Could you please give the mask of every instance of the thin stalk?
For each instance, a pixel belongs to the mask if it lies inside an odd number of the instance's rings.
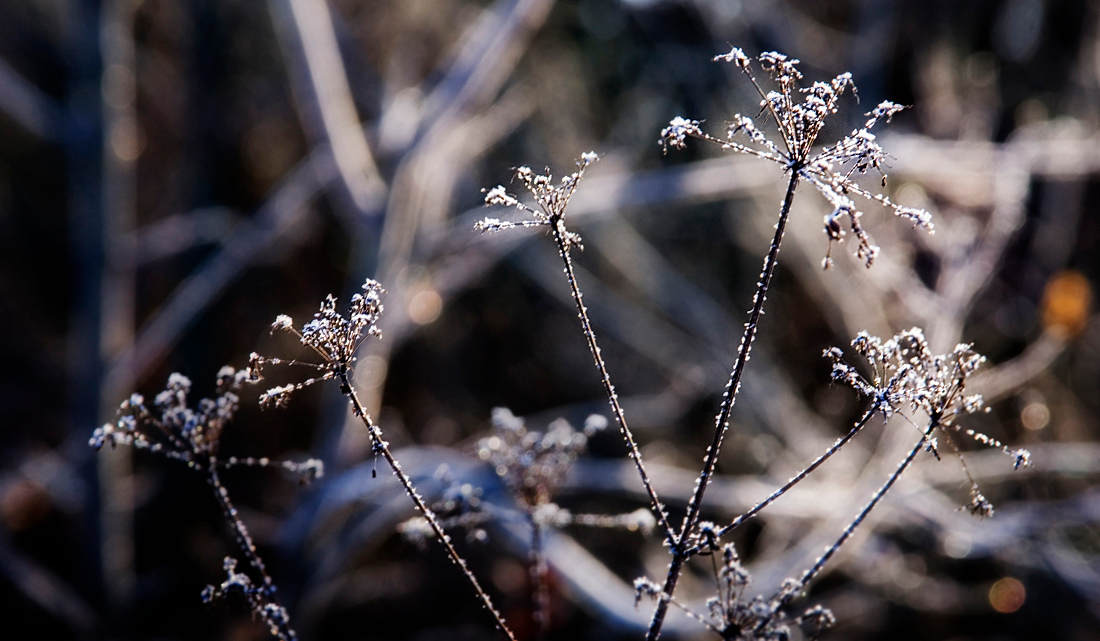
[[[876,492],[871,499],[854,519],[844,530],[838,538],[815,563],[812,567],[805,572],[799,581],[797,589],[787,591],[780,597],[778,607],[773,611],[778,612],[784,607],[796,596],[803,591],[810,582],[848,539],[876,506],[911,463],[919,452],[926,447],[928,438],[936,428],[940,426],[940,413],[935,413],[930,419],[929,424],[923,433],[921,440],[917,442],[883,485]],[[762,630],[771,619],[767,618],[757,625],[757,630]]]
[[[659,525],[671,546],[676,539],[676,534],[669,521],[666,511],[657,494],[643,463],[637,444],[627,423],[609,374],[588,315],[573,267],[565,234],[564,223],[560,215],[551,219],[551,230],[564,264],[564,269],[578,313],[590,352],[598,371],[614,417],[619,429],[628,447],[628,454],[638,469],[641,479],[657,517]]]
[[[338,373],[341,383],[341,390],[348,398],[356,415],[368,430],[373,443],[375,452],[380,453],[387,462],[417,509],[425,519],[452,561],[458,566],[474,589],[483,606],[492,614],[498,627],[502,630],[510,641],[516,641],[516,637],[505,622],[502,616],[467,564],[454,547],[449,537],[444,531],[437,517],[416,490],[410,478],[403,470],[384,439],[380,430],[373,422],[365,410],[345,370]]]
[[[788,151],[789,157],[794,157],[796,151],[792,146],[790,141],[798,139],[796,135],[785,126],[787,121],[781,118],[768,96],[758,82],[755,77],[747,67],[743,67],[742,71],[750,80],[761,98],[762,104],[766,106],[775,121],[778,128],[780,129],[781,137]]]
[[[846,435],[837,440],[832,446],[805,468],[793,477],[784,485],[776,490],[770,495],[736,518],[729,524],[717,532],[716,537],[720,538],[738,527],[750,518],[754,516],[798,483],[807,477],[829,458],[838,451],[860,431],[880,408],[882,403],[876,401]],[[688,552],[692,553],[698,551],[698,546]]]
[[[659,637],[671,598],[687,558],[688,544],[692,533],[698,522],[704,495],[713,474],[739,388],[744,368],[748,361],[769,286],[778,260],[778,256],[800,175],[801,165],[796,162],[789,168],[790,176],[786,193],[780,211],[771,246],[765,260],[736,360],[726,387],[723,402],[716,420],[714,436],[707,452],[703,467],[688,505],[682,529],[672,548],[672,560],[646,637],[646,641],[654,641]]]
[[[538,641],[545,639],[549,628],[550,608],[550,597],[548,581],[548,570],[543,549],[543,543],[544,535],[543,526],[536,522],[531,512],[528,517],[532,532],[530,556],[530,574],[533,585],[533,617],[536,630],[534,638]]]
[[[212,488],[222,510],[234,531],[239,546],[251,565],[259,574],[263,583],[263,592],[267,600],[272,604],[279,606],[274,582],[267,570],[264,562],[257,552],[255,544],[229,496],[228,491],[223,484],[217,471],[217,459],[212,456],[208,462],[207,479]],[[280,638],[284,638],[293,641],[298,638],[285,619],[280,619],[277,623]]]
[[[223,512],[232,527],[241,549],[244,553],[250,564],[260,575],[263,581],[265,590],[273,597],[272,588],[274,584],[261,557],[257,553],[255,544],[231,500],[227,490],[221,480],[216,468],[216,460],[212,456],[208,468],[208,482],[211,486]]]

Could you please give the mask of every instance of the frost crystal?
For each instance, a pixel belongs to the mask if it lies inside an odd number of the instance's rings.
[[[669,122],[669,126],[662,130],[660,141],[667,151],[668,145],[678,149],[682,149],[686,147],[685,137],[690,136],[703,136],[702,132],[699,126],[699,121],[685,119],[678,116]]]

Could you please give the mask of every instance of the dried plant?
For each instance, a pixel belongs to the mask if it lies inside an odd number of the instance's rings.
[[[775,162],[789,174],[788,183],[738,351],[716,420],[712,438],[680,529],[673,528],[638,452],[636,441],[619,404],[586,310],[570,257],[570,250],[581,247],[581,236],[565,227],[566,208],[586,168],[597,158],[592,151],[583,155],[576,171],[556,184],[548,171],[540,176],[523,166],[515,173],[536,203],[528,206],[500,185],[486,193],[486,205],[515,208],[530,217],[514,223],[486,217],[475,228],[487,232],[519,227],[549,226],[563,264],[571,292],[594,363],[600,375],[613,414],[634,461],[671,554],[667,576],[661,585],[643,577],[635,583],[637,595],[650,595],[658,601],[646,639],[658,639],[685,563],[695,554],[724,554],[723,570],[715,570],[720,595],[712,602],[710,617],[694,616],[725,639],[786,639],[785,609],[808,585],[907,468],[923,447],[935,453],[934,430],[955,429],[955,417],[980,408],[980,399],[962,394],[966,378],[983,360],[964,345],[947,355],[932,356],[920,330],[904,333],[883,345],[861,335],[854,344],[879,367],[872,383],[860,377],[831,350],[835,378],[851,383],[873,399],[871,406],[849,432],[780,489],[722,529],[700,520],[705,492],[713,476],[774,272],[795,194],[801,181],[809,182],[834,208],[824,219],[829,246],[822,265],[831,267],[831,243],[843,241],[846,233],[839,224],[844,218],[857,241],[856,255],[870,268],[878,251],[860,221],[863,213],[851,198],[853,194],[878,203],[920,228],[933,231],[929,213],[895,203],[887,196],[863,188],[853,179],[874,169],[885,183],[886,154],[869,130],[904,108],[886,101],[867,114],[865,125],[832,145],[816,148],[827,117],[837,112],[840,96],[855,89],[849,73],[803,89],[796,61],[773,51],[759,56],[760,65],[770,76],[778,89],[765,92],[752,71],[750,58],[737,48],[714,59],[734,63],[747,76],[761,98],[761,111],[774,119],[780,142],[773,142],[750,117],[735,115],[723,141],[703,132],[698,121],[677,117],[660,133],[664,147],[684,148],[688,137],[719,143],[722,147]],[[852,438],[878,412],[887,420],[904,404],[929,416],[919,442],[824,555],[797,580],[789,578],[771,598],[742,599],[748,580],[732,547],[718,540],[808,476]],[[819,633],[832,622],[832,614],[815,607],[801,619]],[[984,517],[993,511],[973,482],[969,510]],[[1027,454],[1001,447],[1015,456],[1017,465],[1027,463]]]
[[[870,130],[881,120],[888,120],[906,107],[885,100],[868,113],[864,125],[838,141],[815,151],[815,145],[828,117],[837,112],[839,99],[847,91],[856,92],[850,73],[841,74],[828,83],[818,81],[809,87],[799,87],[802,76],[797,67],[800,61],[775,52],[762,53],[758,60],[777,86],[777,90],[765,91],[752,72],[751,61],[741,49],[733,48],[730,53],[718,56],[713,60],[733,63],[745,74],[761,97],[761,110],[773,117],[782,144],[773,141],[758,127],[753,119],[739,114],[733,115],[724,140],[703,132],[698,121],[677,117],[660,133],[663,147],[685,148],[688,137],[714,142],[727,149],[775,162],[789,172],[788,201],[801,179],[815,187],[834,208],[824,219],[824,228],[830,245],[822,266],[830,267],[832,242],[842,242],[846,234],[840,223],[846,219],[857,240],[856,254],[869,268],[880,250],[872,241],[860,222],[863,212],[849,196],[854,194],[888,208],[896,215],[931,233],[933,227],[929,212],[896,204],[888,196],[865,189],[852,179],[875,170],[885,185],[888,156]],[[747,138],[747,145],[737,140],[742,137]]]
[[[819,136],[845,93],[856,91],[849,73],[803,88],[797,61],[772,51],[757,58],[776,89],[766,91],[754,74],[750,58],[737,48],[714,59],[735,64],[760,96],[761,114],[771,118],[779,138],[770,138],[753,118],[735,114],[723,140],[704,133],[698,121],[677,117],[660,133],[663,146],[683,149],[691,137],[776,163],[787,173],[786,190],[703,461],[678,528],[660,497],[623,410],[587,310],[571,254],[583,248],[581,235],[567,227],[567,208],[596,153],[583,153],[573,172],[559,179],[521,166],[515,174],[533,203],[498,186],[485,193],[486,205],[517,209],[522,217],[515,222],[487,216],[475,225],[481,232],[547,227],[560,257],[584,337],[614,421],[648,497],[649,509],[622,515],[574,514],[555,503],[555,495],[592,434],[608,424],[605,418],[593,415],[579,431],[560,419],[543,431],[532,430],[508,409],[498,408],[491,415],[496,432],[478,442],[477,456],[492,467],[513,498],[512,507],[485,501],[481,487],[453,482],[433,506],[422,497],[366,409],[352,381],[357,351],[368,336],[381,337],[382,285],[369,279],[352,298],[346,315],[338,311],[336,298],[327,297],[313,319],[298,328],[289,316],[278,315],[271,330],[289,333],[312,354],[310,359],[285,359],[252,354],[246,371],[225,368],[218,374],[218,396],[187,407],[190,381],[175,373],[150,409],[138,394],[121,405],[118,420],[95,431],[92,446],[127,444],[177,460],[206,475],[256,577],[238,571],[236,558],[225,558],[226,581],[203,591],[204,601],[239,595],[279,639],[295,639],[286,610],[278,603],[273,583],[217,472],[235,465],[280,466],[309,480],[321,474],[319,462],[273,463],[266,459],[220,458],[219,438],[238,405],[237,391],[245,383],[258,382],[269,365],[308,370],[308,378],[268,390],[259,397],[261,407],[284,407],[296,391],[323,381],[334,381],[369,436],[374,456],[384,458],[419,514],[399,527],[404,535],[419,542],[437,539],[507,638],[517,638],[451,540],[448,530],[464,529],[474,541],[486,541],[485,524],[491,520],[526,523],[530,530],[530,571],[537,635],[544,636],[550,623],[548,571],[543,548],[548,529],[569,526],[617,527],[646,533],[656,528],[670,556],[663,582],[641,577],[634,583],[637,598],[650,597],[657,602],[645,637],[652,641],[660,637],[669,607],[678,607],[724,640],[787,639],[794,624],[815,639],[836,622],[831,612],[816,605],[795,616],[788,611],[924,449],[939,459],[938,431],[955,452],[954,435],[963,435],[1005,451],[1019,467],[1028,465],[1030,455],[961,425],[962,418],[983,408],[981,398],[966,389],[968,381],[985,359],[966,344],[946,354],[934,355],[920,328],[904,331],[885,341],[861,332],[851,344],[871,370],[848,363],[841,348],[826,350],[835,382],[850,385],[870,403],[851,429],[779,488],[725,526],[702,520],[705,494],[712,481],[763,312],[797,189],[806,181],[833,207],[823,220],[828,243],[823,264],[830,268],[832,244],[854,235],[856,256],[869,268],[880,251],[862,225],[863,212],[852,197],[874,201],[914,226],[932,232],[929,213],[895,203],[887,196],[859,185],[855,179],[875,171],[885,184],[886,154],[870,130],[904,108],[884,101],[868,113],[864,125],[832,144],[820,145]],[[721,540],[808,477],[857,435],[875,416],[915,426],[919,439],[826,550],[797,578],[788,578],[769,594],[749,595],[750,577],[733,543]],[[716,592],[702,614],[675,598],[687,561],[707,555],[711,560]],[[971,484],[967,510],[982,518],[994,512],[959,454]]]
[[[846,216],[858,241],[857,254],[869,268],[878,251],[859,222],[862,214],[847,194],[853,193],[879,202],[914,224],[932,230],[929,213],[896,205],[885,196],[866,191],[852,180],[854,174],[864,174],[873,169],[881,173],[887,157],[869,130],[881,119],[890,117],[902,108],[894,103],[884,102],[871,112],[864,127],[814,154],[815,145],[829,115],[836,113],[839,98],[848,89],[856,92],[850,74],[841,74],[828,83],[817,82],[807,89],[799,86],[798,61],[772,51],[759,55],[760,66],[771,76],[778,89],[765,92],[753,73],[750,60],[740,49],[734,48],[728,53],[714,59],[734,63],[748,78],[760,96],[762,111],[772,115],[782,144],[773,143],[750,118],[735,114],[724,142],[702,132],[697,121],[676,117],[660,135],[664,145],[682,148],[688,136],[720,143],[723,147],[775,162],[789,173],[787,188],[779,213],[771,246],[765,259],[739,349],[715,424],[714,434],[682,526],[672,550],[672,558],[661,594],[671,597],[696,538],[703,498],[716,464],[751,349],[778,258],[795,193],[801,180],[809,182],[835,207],[824,220],[829,243],[844,238],[838,219]],[[660,598],[646,639],[658,638],[668,606],[667,598]],[[754,146],[744,145],[734,139],[744,134]],[[831,263],[828,252],[823,264],[827,268]]]
[[[228,579],[218,587],[208,586],[203,592],[203,601],[210,602],[232,593],[244,596],[254,614],[267,625],[273,635],[280,639],[296,639],[287,610],[278,603],[275,584],[266,567],[219,474],[219,470],[237,466],[279,467],[298,475],[303,485],[323,475],[323,463],[313,459],[298,463],[257,458],[220,457],[219,451],[220,439],[225,428],[239,406],[238,392],[243,384],[257,381],[256,371],[249,369],[237,371],[227,365],[219,371],[217,378],[217,396],[213,399],[203,398],[194,409],[187,405],[192,381],[177,372],[170,376],[166,389],[157,394],[150,409],[142,395],[134,394],[120,405],[117,420],[95,430],[89,444],[98,450],[105,445],[125,445],[155,453],[186,464],[188,468],[205,476],[233,532],[241,552],[261,580],[258,585],[244,573],[236,571],[237,559],[228,556],[224,561]]]
[[[351,393],[347,377],[359,346],[369,336],[381,337],[377,322],[383,310],[380,298],[383,291],[381,285],[369,279],[362,287],[362,293],[353,294],[347,319],[336,310],[336,299],[330,295],[324,300],[314,318],[298,330],[289,316],[279,315],[272,325],[272,332],[278,330],[290,333],[321,359],[320,363],[298,360],[266,358],[254,353],[250,356],[250,366],[257,375],[266,364],[297,366],[313,369],[318,375],[297,383],[269,389],[260,398],[261,406],[284,406],[294,392],[323,380],[340,380],[342,393]]]
[[[314,317],[299,330],[288,316],[280,315],[272,325],[272,331],[281,330],[294,335],[302,344],[322,358],[320,363],[264,357],[253,353],[249,364],[258,373],[267,365],[303,366],[317,371],[320,375],[295,384],[273,388],[260,397],[260,404],[284,405],[294,392],[321,380],[334,380],[338,382],[341,393],[345,395],[353,411],[370,435],[373,453],[384,458],[421,515],[450,558],[464,574],[484,607],[491,613],[500,629],[511,639],[515,637],[488,595],[453,545],[438,518],[416,489],[412,480],[402,469],[379,428],[366,411],[352,383],[352,369],[357,348],[367,336],[382,337],[377,325],[384,308],[380,300],[383,290],[380,284],[368,279],[362,286],[363,293],[353,295],[347,317],[336,311],[336,299],[329,294]]]
[[[750,572],[742,563],[733,543],[727,543],[710,552],[717,595],[707,600],[707,613],[701,614],[671,598],[667,601],[725,640],[784,639],[790,638],[790,626],[792,622],[799,624],[810,638],[818,638],[836,623],[834,615],[826,608],[814,606],[792,621],[784,612],[786,595],[797,593],[796,582],[787,580],[775,596],[768,598],[758,595],[754,597],[747,596],[746,591],[752,580]],[[636,600],[640,601],[644,597],[661,598],[661,585],[643,577],[635,581]],[[700,531],[718,537],[714,524],[705,522],[700,525]]]
[[[488,206],[500,205],[516,209],[532,217],[516,222],[502,221],[496,218],[487,217],[476,223],[475,229],[485,232],[492,232],[519,227],[549,226],[563,264],[570,289],[590,352],[598,371],[615,421],[626,443],[629,455],[637,468],[648,495],[662,533],[670,543],[675,535],[664,507],[659,499],[644,465],[635,437],[629,427],[600,349],[580,289],[569,251],[574,247],[582,248],[580,237],[567,229],[565,221],[566,208],[584,174],[585,169],[599,158],[594,152],[585,152],[577,164],[578,169],[555,185],[549,170],[536,176],[528,166],[517,169],[515,173],[536,202],[534,207],[522,202],[500,185],[486,193],[485,202]]]
[[[582,430],[575,430],[564,418],[552,422],[544,432],[528,429],[524,420],[505,408],[495,408],[491,414],[495,434],[478,440],[477,456],[489,464],[504,484],[520,509],[514,509],[482,500],[482,489],[468,484],[450,484],[441,501],[433,506],[443,527],[449,529],[460,527],[470,532],[470,539],[484,543],[489,538],[482,526],[491,521],[521,522],[530,529],[529,572],[533,589],[533,613],[535,628],[540,639],[548,632],[550,611],[549,574],[544,553],[544,542],[547,530],[573,526],[611,528],[649,534],[655,526],[654,516],[646,509],[618,515],[573,513],[554,502],[554,498],[577,458],[586,450],[588,438],[607,427],[607,419],[599,415],[589,415]],[[420,543],[434,534],[425,517],[418,517],[402,524],[399,529],[409,539]]]

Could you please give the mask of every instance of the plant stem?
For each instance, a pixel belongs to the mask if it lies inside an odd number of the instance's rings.
[[[714,435],[704,461],[704,465],[696,484],[694,493],[689,501],[682,529],[671,550],[672,560],[646,637],[646,641],[654,641],[659,637],[671,598],[688,555],[688,545],[692,534],[698,522],[704,495],[713,474],[739,388],[744,368],[748,360],[770,284],[778,259],[778,255],[798,183],[801,165],[795,161],[789,169],[790,175],[786,193],[782,203],[771,246],[766,256],[736,360],[726,387],[723,401],[716,419]]]
[[[561,257],[586,340],[594,362],[601,376],[601,380],[616,422],[628,448],[628,454],[638,469],[641,479],[657,517],[659,525],[670,545],[674,543],[676,535],[668,519],[666,511],[657,494],[643,463],[639,449],[632,433],[628,426],[609,374],[588,315],[572,264],[566,239],[563,218],[559,215],[551,218],[551,229]]]
[[[777,606],[773,612],[778,612],[790,602],[795,596],[803,591],[809,583],[848,539],[876,506],[928,442],[928,438],[936,428],[940,426],[940,413],[931,415],[930,421],[922,436],[921,440],[917,442],[887,480],[876,492],[871,499],[843,531],[839,537],[814,564],[810,569],[806,570],[798,583],[797,589],[788,591],[781,595]],[[756,630],[763,630],[772,617],[768,617],[761,621]]]
[[[498,627],[502,630],[510,641],[516,641],[516,638],[467,564],[454,547],[449,537],[444,531],[437,517],[416,490],[410,478],[403,470],[384,439],[380,430],[365,411],[357,394],[349,379],[348,371],[339,372],[342,391],[348,398],[356,415],[368,430],[376,452],[381,454],[388,463],[401,484],[414,503],[417,509],[426,520],[436,537],[444,548],[452,561],[458,566],[474,589],[485,608],[492,614]]]
[[[535,641],[541,641],[545,639],[549,628],[550,608],[550,597],[548,579],[548,570],[543,549],[544,532],[542,525],[536,522],[533,513],[529,511],[528,520],[532,530],[530,557],[530,576],[534,585],[533,592],[533,615],[535,626]]]
[[[248,531],[231,500],[227,490],[221,480],[216,468],[216,459],[211,457],[207,471],[208,475],[208,482],[211,486],[223,512],[232,527],[241,549],[244,553],[250,564],[260,575],[263,581],[265,590],[269,590],[273,585],[273,581],[267,571],[264,563],[256,551],[256,547]]]
[[[257,552],[255,544],[229,496],[228,491],[223,484],[217,471],[217,459],[211,456],[207,464],[207,479],[212,488],[222,510],[234,531],[239,546],[251,565],[259,574],[263,583],[263,592],[267,600],[277,606],[278,602],[274,581],[268,573],[264,562]],[[280,618],[277,622],[279,638],[291,641],[297,639],[296,633],[289,626],[288,622]]]
[[[838,451],[860,431],[881,406],[880,402],[876,401],[865,413],[849,432],[838,440],[809,465],[789,480],[786,484],[779,488],[766,498],[735,519],[728,525],[719,530],[716,536],[721,537],[733,530],[755,515],[814,471],[829,458]],[[688,554],[696,552],[697,548],[690,549]]]

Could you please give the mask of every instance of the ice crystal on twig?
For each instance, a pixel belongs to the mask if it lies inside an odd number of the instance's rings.
[[[737,152],[756,156],[776,163],[812,184],[834,208],[824,218],[824,227],[829,245],[823,264],[827,269],[831,264],[832,242],[843,242],[846,234],[844,223],[856,239],[856,255],[869,267],[879,252],[861,223],[862,211],[851,195],[877,202],[918,227],[931,232],[933,228],[929,212],[896,204],[888,196],[861,187],[852,177],[875,171],[885,185],[888,156],[870,130],[880,121],[889,119],[905,107],[885,100],[869,112],[863,125],[837,142],[814,151],[827,117],[837,112],[838,99],[847,91],[856,92],[851,75],[844,72],[828,82],[815,82],[809,87],[800,87],[799,61],[775,52],[765,52],[758,57],[761,68],[770,75],[777,88],[766,92],[753,73],[749,58],[741,49],[733,48],[729,53],[717,56],[714,60],[734,63],[747,76],[759,94],[761,110],[771,115],[779,132],[780,143],[773,141],[748,117],[736,113],[730,122],[724,139],[703,132],[698,121],[675,117],[661,133],[660,143],[665,147],[684,148],[688,137],[710,141]]]
[[[699,121],[692,120],[688,120],[678,116],[674,118],[670,121],[669,126],[662,131],[662,141],[666,144],[678,149],[682,149],[686,148],[686,139],[688,136],[697,137],[704,137]]]

